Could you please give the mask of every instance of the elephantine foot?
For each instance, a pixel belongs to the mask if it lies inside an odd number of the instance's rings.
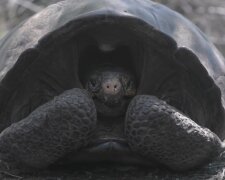
[[[72,150],[76,150],[86,145],[89,141],[90,137],[96,126],[96,111],[94,103],[85,90],[75,89],[66,91],[52,100],[34,110],[28,117],[18,122],[13,124],[4,130],[0,135],[0,159],[1,159],[7,162],[15,162],[26,166],[39,168],[43,168],[53,163],[61,157]]]
[[[219,155],[223,148],[220,140],[217,135],[210,131],[209,129],[201,127],[188,117],[163,101],[154,96],[144,95],[139,95],[133,99],[128,108],[125,123],[125,132],[130,146],[133,151],[145,157],[151,161],[154,161],[173,170],[180,171],[191,169],[199,166],[211,160]]]

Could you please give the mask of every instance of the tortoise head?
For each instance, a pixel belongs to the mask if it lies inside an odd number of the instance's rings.
[[[100,115],[113,117],[123,115],[125,112],[128,104],[133,96],[135,96],[136,92],[136,85],[135,78],[133,74],[127,70],[120,67],[116,67],[111,65],[107,65],[107,66],[100,67],[96,69],[89,74],[87,79],[85,83],[85,87],[91,94],[94,100],[97,110]]]

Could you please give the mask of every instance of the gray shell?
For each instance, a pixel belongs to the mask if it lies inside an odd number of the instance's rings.
[[[18,83],[32,64],[37,60],[40,55],[51,51],[50,45],[55,42],[66,41],[77,33],[88,24],[92,24],[99,22],[119,21],[136,30],[142,33],[165,51],[169,51],[173,54],[182,54],[183,48],[187,49],[190,56],[194,54],[207,71],[209,75],[220,88],[224,97],[224,87],[225,63],[224,59],[214,46],[210,43],[202,32],[191,22],[177,13],[162,5],[146,0],[115,0],[111,1],[105,0],[97,0],[93,1],[87,0],[66,0],[50,6],[32,17],[27,21],[17,27],[0,41],[0,102],[6,102],[14,90],[18,87]]]

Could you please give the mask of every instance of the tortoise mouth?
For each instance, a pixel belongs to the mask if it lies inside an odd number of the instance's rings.
[[[94,99],[94,102],[97,110],[100,116],[113,117],[125,116],[124,115],[127,109],[128,105],[131,100],[131,98],[128,99],[122,98],[116,103],[112,103],[102,102],[102,101],[98,99]]]

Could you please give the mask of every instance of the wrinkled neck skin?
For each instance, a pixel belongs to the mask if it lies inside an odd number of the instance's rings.
[[[128,105],[131,100],[136,94],[136,84],[134,75],[127,70],[119,67],[114,67],[109,65],[107,66],[103,66],[96,69],[92,71],[87,77],[85,82],[85,86],[86,90],[90,93],[94,101],[99,117],[110,119],[118,117],[124,117]]]

